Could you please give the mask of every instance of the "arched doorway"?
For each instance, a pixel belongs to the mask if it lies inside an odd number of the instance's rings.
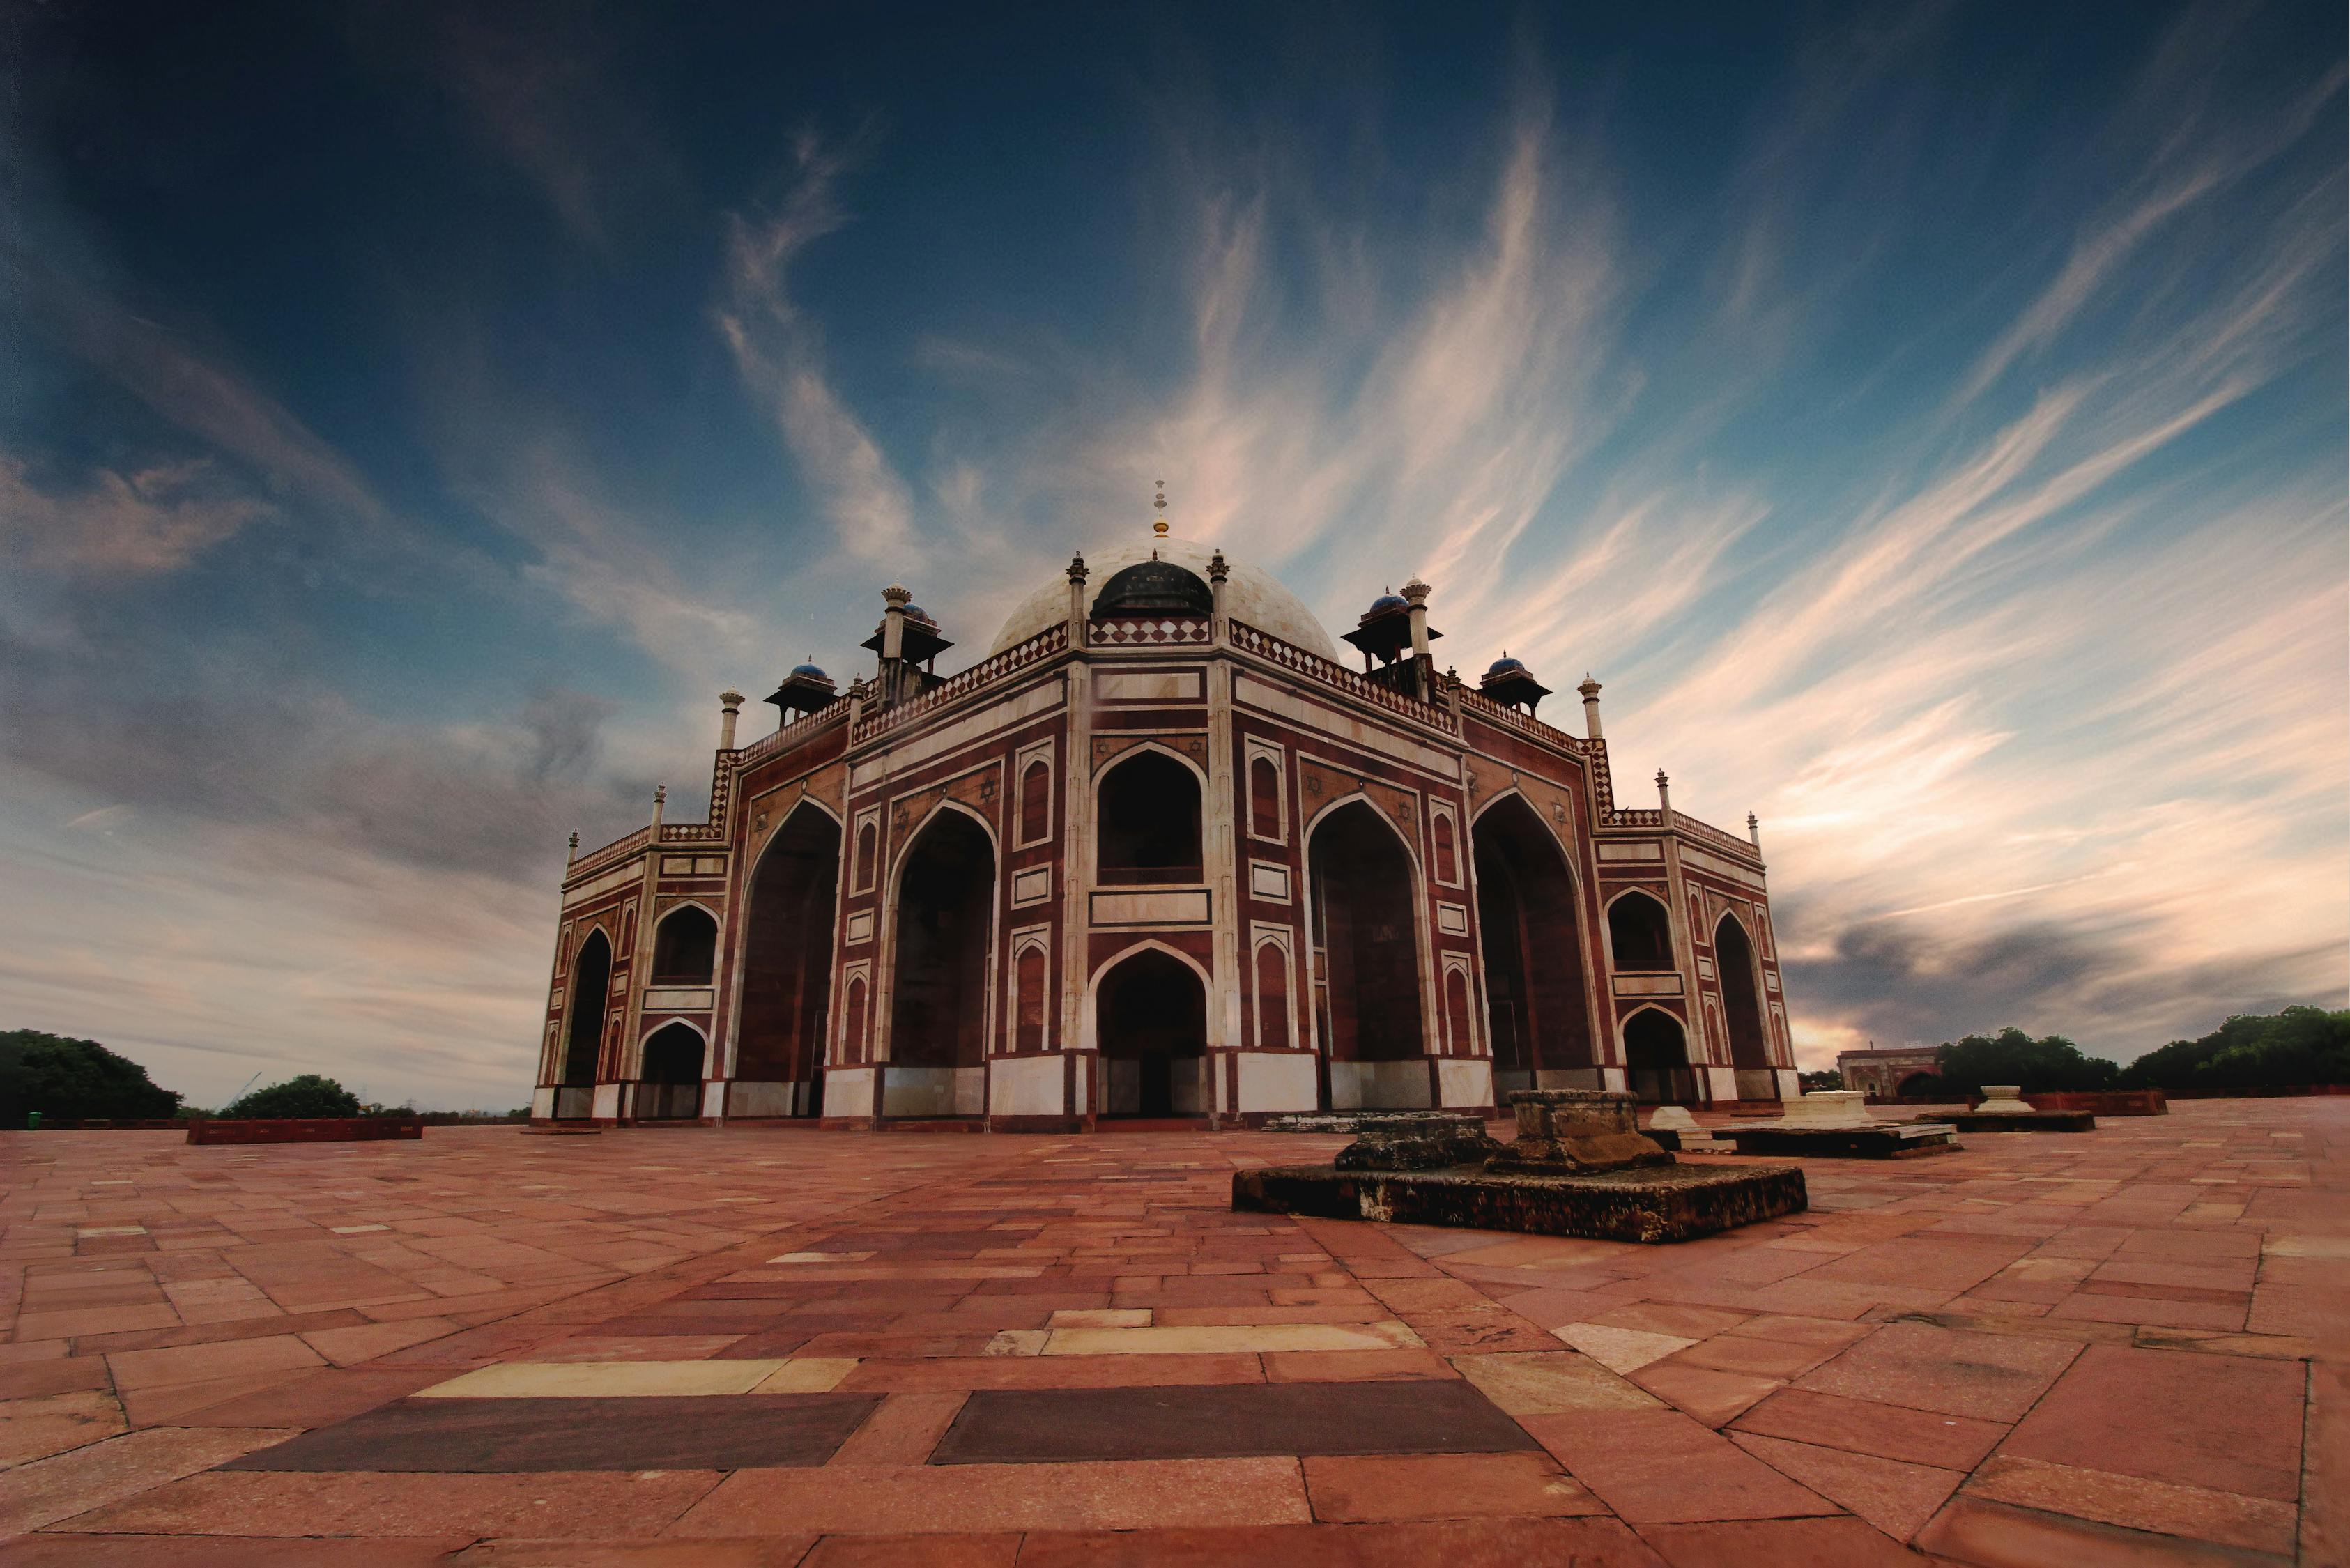
[[[983,1082],[987,1008],[987,963],[994,882],[994,847],[985,830],[970,815],[949,808],[933,816],[907,851],[899,879],[883,1115],[932,1116],[980,1114],[983,1109]]]
[[[1688,1060],[1685,1033],[1679,1022],[1659,1009],[1648,1008],[1635,1014],[1625,1025],[1624,1035],[1627,1063],[1632,1091],[1639,1103],[1694,1105],[1697,1101],[1695,1076]]]
[[[638,1120],[692,1119],[700,1116],[706,1049],[701,1033],[683,1023],[672,1023],[660,1029],[644,1042],[635,1115]]]
[[[1670,971],[1676,969],[1669,919],[1664,903],[1648,894],[1636,890],[1620,895],[1608,906],[1607,919],[1614,967],[1618,972]]]
[[[1367,803],[1357,799],[1330,812],[1313,829],[1306,850],[1311,897],[1313,1004],[1317,1033],[1320,1103],[1326,1107],[1423,1107],[1429,1104],[1429,1079],[1419,1065],[1425,1053],[1412,864],[1397,832]]]
[[[1105,1116],[1158,1117],[1204,1113],[1201,1071],[1205,1059],[1206,992],[1195,970],[1167,951],[1148,947],[1120,959],[1098,981],[1096,1032],[1102,1066],[1101,1114]]]
[[[1193,771],[1166,753],[1146,749],[1132,753],[1103,774],[1098,786],[1098,871],[1101,883],[1114,885],[1197,883],[1203,879],[1200,786]]]
[[[841,832],[831,817],[813,805],[802,805],[780,826],[758,862],[748,888],[742,992],[729,1114],[746,1116],[821,1115],[823,1035],[829,1000]]]
[[[1503,797],[1476,818],[1471,832],[1496,1091],[1537,1087],[1537,1074],[1576,1073],[1571,1080],[1545,1080],[1549,1086],[1597,1087],[1577,894],[1574,878],[1557,842],[1521,795]]]
[[[683,905],[666,913],[656,927],[653,963],[650,982],[654,985],[709,985],[712,980],[718,931],[715,919],[707,910],[693,905]]]
[[[1751,943],[1739,921],[1725,912],[1712,933],[1714,951],[1721,988],[1731,1057],[1741,1099],[1777,1098],[1776,1079],[1773,1075],[1758,988],[1757,966]]]
[[[555,1104],[555,1116],[559,1118],[584,1118],[591,1116],[598,1055],[609,1000],[612,952],[605,933],[599,929],[591,931],[574,959],[571,996],[567,1012],[566,1047]]]

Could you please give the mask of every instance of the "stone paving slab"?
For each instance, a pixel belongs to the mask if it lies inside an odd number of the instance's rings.
[[[1230,1211],[1233,1171],[1330,1156],[1344,1137],[1190,1132],[968,1138],[719,1128],[535,1139],[498,1129],[432,1129],[416,1144],[190,1147],[160,1132],[0,1134],[0,1564],[465,1564],[1287,1563],[2332,1563],[2350,1557],[2350,1102],[2194,1102],[2060,1138],[1987,1132],[1928,1162],[1804,1161],[1809,1210],[1669,1247]]]

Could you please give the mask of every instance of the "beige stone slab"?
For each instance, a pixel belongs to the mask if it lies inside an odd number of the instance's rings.
[[[1043,1354],[1050,1335],[1048,1330],[1003,1330],[994,1334],[983,1350],[983,1355],[991,1357],[1012,1356],[1035,1356]]]
[[[737,1360],[515,1363],[482,1367],[420,1391],[418,1397],[598,1397],[744,1394],[787,1365],[782,1358],[749,1358]]]
[[[1652,1332],[1578,1322],[1563,1325],[1551,1331],[1564,1342],[1616,1372],[1626,1374],[1698,1343],[1695,1339]]]
[[[770,1264],[842,1264],[864,1262],[873,1257],[874,1253],[868,1251],[831,1252],[816,1251],[788,1252],[767,1260]]]
[[[1565,1414],[1594,1410],[1664,1408],[1664,1403],[1588,1356],[1568,1351],[1555,1352],[1516,1352],[1451,1356],[1452,1365],[1500,1408],[1513,1417]]]
[[[1042,1354],[1048,1355],[1085,1355],[1262,1353],[1301,1351],[1358,1351],[1423,1347],[1423,1342],[1403,1322],[1389,1321],[1363,1324],[1305,1324],[1053,1329]]]
[[[1061,1309],[1054,1312],[1049,1321],[1051,1328],[1128,1328],[1149,1326],[1153,1320],[1152,1309]]]
[[[754,1386],[750,1392],[764,1394],[799,1393],[821,1393],[829,1392],[859,1365],[859,1357],[805,1357],[787,1361],[785,1365]],[[726,1366],[722,1362],[712,1362],[700,1365]]]

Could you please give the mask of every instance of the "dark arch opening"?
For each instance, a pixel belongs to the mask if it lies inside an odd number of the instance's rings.
[[[841,829],[828,815],[804,805],[785,819],[759,861],[747,891],[743,987],[730,1113],[743,1116],[820,1115],[824,1064],[823,1034],[828,1007]],[[806,1092],[782,1086],[806,1085]]]
[[[636,1115],[639,1120],[690,1119],[700,1116],[705,1051],[703,1039],[694,1029],[681,1023],[671,1023],[648,1038],[643,1047]]]
[[[1317,1063],[1323,1106],[1389,1103],[1381,1075],[1334,1069],[1334,1064],[1409,1061],[1423,1055],[1423,1021],[1411,866],[1399,839],[1372,807],[1358,799],[1329,813],[1313,831],[1306,852],[1312,904],[1314,1004],[1321,1047]],[[1412,1103],[1425,1104],[1424,1082]]]
[[[655,985],[709,984],[713,974],[718,927],[712,916],[699,907],[688,905],[674,909],[662,918],[656,928],[651,981]]]
[[[1627,1064],[1634,1096],[1642,1104],[1696,1104],[1695,1075],[1688,1061],[1685,1034],[1680,1023],[1659,1009],[1645,1009],[1627,1023],[1625,1032]]]
[[[1103,1065],[1101,1115],[1155,1117],[1203,1112],[1201,1073],[1205,1054],[1205,991],[1195,971],[1168,952],[1146,948],[1121,960],[1099,981],[1097,1002],[1097,1036]]]
[[[1099,873],[1103,883],[1196,883],[1203,878],[1200,789],[1192,770],[1163,753],[1143,750],[1119,763],[1102,776],[1099,787]]]
[[[1669,971],[1675,968],[1669,914],[1662,901],[1638,890],[1619,897],[1608,908],[1608,924],[1615,965],[1617,971]]]
[[[983,1061],[987,948],[994,877],[993,845],[977,823],[959,811],[946,810],[934,816],[909,849],[900,879],[895,933],[895,971],[890,997],[889,1070],[978,1068]],[[932,1106],[942,1115],[951,1100]]]
[[[591,1114],[593,1086],[597,1078],[598,1059],[608,1006],[612,958],[610,944],[601,929],[592,931],[575,958],[570,1003],[567,1022],[566,1048],[556,1104],[557,1117],[586,1117]]]
[[[1771,1066],[1752,946],[1738,920],[1726,913],[1715,928],[1713,944],[1722,992],[1733,1067],[1744,1071],[1767,1071]],[[1747,1085],[1741,1083],[1741,1098],[1762,1097],[1746,1094]]]
[[[1536,1074],[1594,1067],[1584,951],[1575,886],[1560,847],[1523,798],[1510,796],[1485,811],[1473,824],[1472,839],[1496,1091],[1534,1087]]]

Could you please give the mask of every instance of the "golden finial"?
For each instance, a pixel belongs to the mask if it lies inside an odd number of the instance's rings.
[[[1154,509],[1159,514],[1153,521],[1154,535],[1160,537],[1168,536],[1170,526],[1164,514],[1167,504],[1164,493],[1164,479],[1154,481],[1158,490],[1153,504]]]

